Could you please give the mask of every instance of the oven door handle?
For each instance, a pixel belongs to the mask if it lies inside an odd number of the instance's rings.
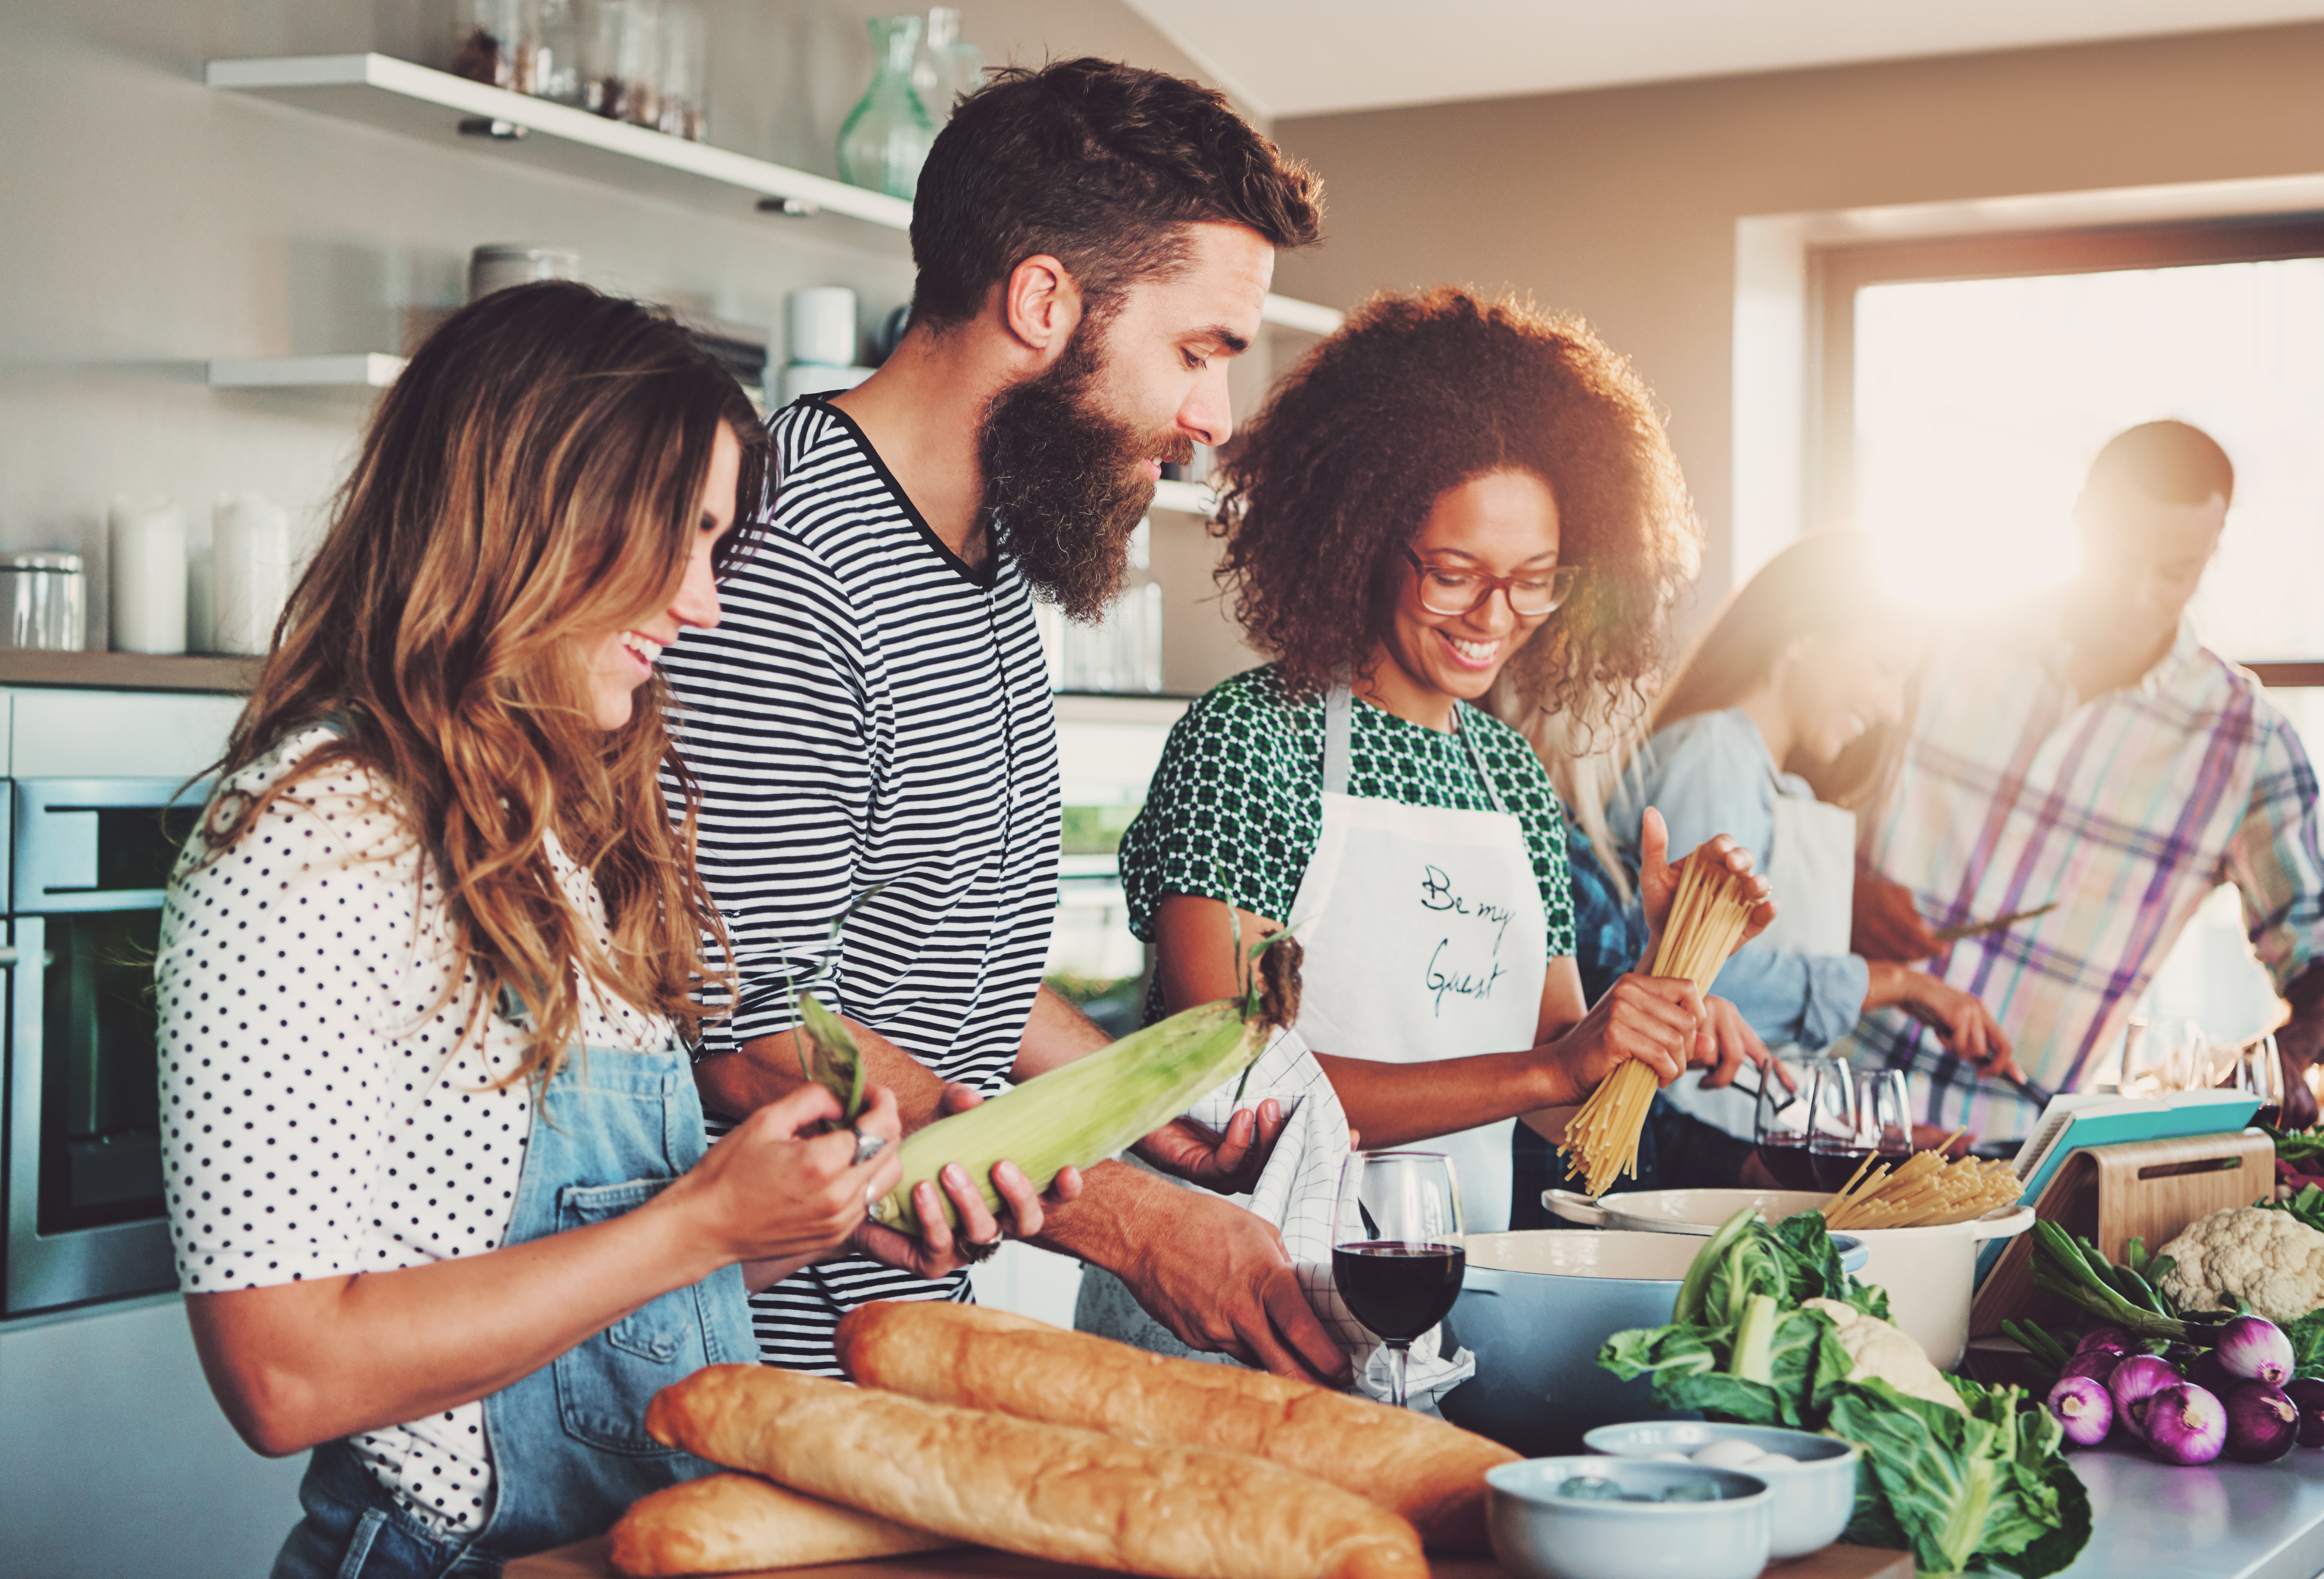
[[[19,963],[19,952],[15,947],[0,946],[0,968],[12,967]]]

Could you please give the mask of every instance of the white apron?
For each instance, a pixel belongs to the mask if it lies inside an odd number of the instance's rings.
[[[1522,824],[1501,806],[1478,753],[1464,732],[1460,738],[1497,809],[1479,812],[1414,806],[1349,795],[1352,697],[1342,684],[1327,698],[1321,834],[1287,919],[1305,950],[1300,1032],[1307,1044],[1331,1055],[1401,1064],[1523,1049],[1534,1044],[1546,967],[1547,922]],[[1466,1223],[1470,1232],[1506,1232],[1510,1218],[1512,1119],[1416,1144],[1452,1157]]]
[[[1759,869],[1768,880],[1778,910],[1775,920],[1749,946],[1803,956],[1849,953],[1856,844],[1855,813],[1806,796],[1785,793],[1778,780],[1774,803],[1774,832]],[[1702,1071],[1690,1071],[1665,1090],[1665,1096],[1683,1112],[1741,1140],[1754,1140],[1757,1095],[1734,1085],[1708,1090],[1702,1089]],[[1787,1048],[1771,1050],[1787,1055],[1799,1049]]]

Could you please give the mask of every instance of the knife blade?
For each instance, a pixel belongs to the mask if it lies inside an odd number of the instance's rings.
[[[2042,906],[2008,914],[1980,922],[1963,923],[1934,930],[1931,935],[1940,944],[1949,944],[2005,929],[2018,923],[2041,917],[2058,908],[2060,901],[2054,900]]]

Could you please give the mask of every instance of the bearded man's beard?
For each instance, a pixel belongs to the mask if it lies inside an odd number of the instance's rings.
[[[990,402],[979,431],[979,449],[984,481],[983,510],[990,529],[1031,586],[1080,623],[1095,623],[1119,592],[1126,569],[1130,538],[1151,504],[1155,485],[1144,464],[1150,459],[1183,464],[1193,457],[1193,440],[1175,428],[1161,436],[1140,435],[1102,408],[1097,394],[1103,366],[1096,328],[1085,320],[1057,363],[1044,374],[1002,391]]]

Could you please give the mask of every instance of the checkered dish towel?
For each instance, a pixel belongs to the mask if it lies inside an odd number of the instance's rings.
[[[1237,1103],[1237,1080],[1231,1080],[1188,1109],[1185,1116],[1222,1133],[1237,1107],[1252,1108],[1272,1097],[1286,1113],[1283,1130],[1254,1191],[1233,1200],[1278,1228],[1311,1307],[1348,1352],[1357,1380],[1356,1390],[1380,1402],[1391,1398],[1390,1359],[1387,1347],[1355,1318],[1335,1288],[1332,1263],[1333,1208],[1342,1168],[1351,1152],[1347,1115],[1326,1074],[1296,1029],[1279,1031],[1252,1067]],[[1407,1361],[1409,1406],[1433,1413],[1437,1400],[1475,1372],[1474,1355],[1464,1347],[1447,1359],[1439,1353],[1441,1327],[1433,1328],[1411,1344]]]

